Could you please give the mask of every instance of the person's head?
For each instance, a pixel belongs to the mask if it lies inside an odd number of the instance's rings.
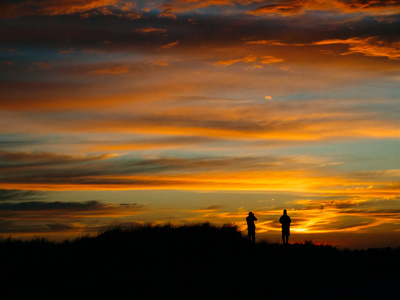
[[[287,210],[285,208],[283,211],[284,216],[285,215],[287,215]]]
[[[253,213],[251,212],[249,212],[249,216],[253,216]]]

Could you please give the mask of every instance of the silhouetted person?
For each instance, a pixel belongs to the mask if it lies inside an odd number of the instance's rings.
[[[291,219],[287,214],[286,208],[283,212],[283,214],[280,218],[279,221],[282,225],[282,239],[284,244],[289,244],[290,228]]]
[[[257,219],[252,212],[249,212],[249,214],[246,218],[248,229],[248,238],[251,243],[255,243],[255,226],[254,221],[257,221]]]

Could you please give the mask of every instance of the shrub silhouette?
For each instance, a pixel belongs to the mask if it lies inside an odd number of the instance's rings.
[[[103,230],[93,237],[84,237],[58,243],[39,238],[27,241],[4,238],[0,240],[0,283],[5,299],[39,296],[52,296],[57,299],[66,298],[100,297],[114,299],[133,299],[138,296],[142,299],[197,299],[260,298],[273,297],[303,299],[323,298],[328,299],[359,297],[390,297],[399,281],[400,249],[379,249],[356,251],[340,250],[330,246],[318,246],[310,242],[285,246],[263,242],[251,245],[233,225],[217,226],[207,223],[182,226],[163,225],[153,226],[149,225],[130,227],[117,226]]]

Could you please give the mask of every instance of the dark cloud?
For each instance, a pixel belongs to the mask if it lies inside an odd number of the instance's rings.
[[[0,168],[8,168],[29,167],[33,167],[50,165],[54,166],[68,164],[77,164],[99,160],[103,160],[110,157],[107,155],[83,156],[81,157],[62,154],[48,153],[17,152],[0,151]]]
[[[254,14],[276,14],[289,15],[299,13],[304,13],[309,10],[326,11],[333,11],[339,13],[355,12],[356,11],[377,13],[376,10],[394,10],[400,5],[396,2],[391,0],[339,0],[325,1],[303,0],[278,0],[274,1],[250,0],[221,0],[217,1],[203,0],[182,1],[178,0],[172,0],[168,1],[162,0],[152,1],[148,3],[140,1],[105,0],[34,0],[36,1],[24,0],[16,1],[6,0],[0,5],[1,11],[0,17],[5,18],[14,18],[23,16],[38,15],[66,15],[77,14],[86,18],[92,16],[101,15],[131,18],[136,18],[141,17],[145,10],[158,17],[172,19],[176,19],[178,15],[191,13],[197,15],[199,11],[204,12],[216,12],[230,14],[243,14],[247,12]]]
[[[90,47],[105,51],[116,50],[139,50],[148,51],[152,49],[159,52],[161,46],[178,41],[178,45],[170,50],[181,49],[186,52],[188,48],[197,49],[203,46],[220,46],[239,45],[242,39],[256,36],[263,39],[288,41],[298,39],[318,39],[317,37],[333,38],[332,35],[339,35],[350,34],[357,35],[357,31],[361,24],[368,24],[370,30],[373,23],[373,31],[368,33],[375,35],[380,28],[379,33],[384,36],[390,32],[389,28],[398,28],[397,22],[376,27],[379,22],[370,19],[345,22],[334,24],[336,30],[329,30],[333,25],[330,20],[318,24],[318,27],[310,26],[309,21],[301,20],[289,21],[284,19],[274,18],[272,22],[266,22],[265,19],[242,15],[238,16],[205,14],[188,14],[174,19],[169,18],[161,19],[149,13],[140,19],[132,20],[125,18],[117,18],[112,14],[95,16],[84,21],[92,26],[86,26],[84,30],[79,30],[82,23],[79,16],[49,16],[24,18],[18,22],[8,22],[6,31],[1,32],[0,36],[4,44],[14,44],[47,47],[65,47],[69,49],[73,46],[77,51]],[[22,30],[25,26],[36,30],[34,35]],[[168,34],[143,34],[143,32],[154,32],[156,31]],[[309,17],[317,22],[321,21],[317,15]],[[112,21],[112,27],[103,25]],[[48,22],[52,22],[52,26],[45,26]],[[347,26],[353,26],[350,33]],[[202,52],[207,51],[207,47],[203,47]],[[111,42],[104,45],[104,41]],[[60,32],[66,33],[60,36]]]
[[[92,9],[101,8],[118,3],[118,0],[44,0],[24,0],[20,1],[6,0],[0,4],[0,18],[13,18],[32,15],[56,15],[73,14],[82,13]]]
[[[231,180],[220,180],[233,172],[232,181],[243,172],[249,176],[267,172],[292,171],[301,171],[305,167],[309,166],[310,162],[303,162],[301,158],[262,156],[218,157],[206,156],[193,158],[163,157],[145,159],[136,157],[132,154],[117,156],[111,156],[107,159],[97,159],[81,160],[68,156],[68,162],[48,164],[46,161],[38,163],[35,158],[43,156],[36,152],[36,155],[10,155],[16,159],[10,165],[4,164],[0,173],[0,182],[3,187],[9,187],[25,189],[38,189],[42,190],[53,189],[63,190],[68,189],[87,189],[100,188],[111,189],[128,188],[132,189],[145,188],[184,188],[224,186],[231,187]],[[44,157],[54,158],[48,152]],[[233,184],[238,187],[246,182]],[[26,158],[33,158],[32,162]]]
[[[155,168],[178,170],[192,170],[216,168],[221,169],[233,167],[235,169],[243,169],[241,168],[250,169],[256,167],[262,167],[274,166],[281,160],[271,157],[266,157],[262,158],[258,157],[236,157],[196,158],[174,158],[170,158],[152,159],[144,160],[137,162],[132,162],[130,166],[135,167],[137,166],[145,168],[149,167],[150,169]]]
[[[207,207],[203,208],[203,210],[209,210],[213,211],[215,210],[219,210],[223,207],[221,205],[215,204],[216,205],[211,205]]]
[[[58,201],[54,202],[34,201],[28,201],[30,202],[10,203],[0,203],[0,211],[27,211],[38,210],[42,211],[51,210],[69,210],[80,211],[98,209],[102,209],[106,206],[98,201],[76,202],[64,202]]]
[[[337,215],[349,218],[355,217],[368,218],[372,218],[372,221],[365,221],[355,224],[342,226],[336,225],[340,229],[362,227],[373,223],[380,219],[384,219],[388,220],[393,219],[397,220],[400,219],[400,211],[398,203],[398,197],[391,200],[377,199],[359,201],[355,200],[345,200],[323,201],[307,201],[300,205],[300,211],[315,210],[315,209],[328,210],[333,209]],[[302,222],[307,221],[304,218]]]
[[[252,10],[250,13],[255,15],[272,14],[290,15],[294,14],[299,13],[303,10],[305,3],[305,1],[288,1],[277,4],[272,4],[261,6],[256,9]]]
[[[263,5],[249,12],[250,14],[259,15],[265,15],[278,14],[284,16],[291,16],[299,14],[306,14],[311,11],[322,11],[340,15],[348,13],[355,13],[371,15],[376,15],[383,14],[390,15],[399,13],[400,4],[391,0],[334,0],[320,1],[310,0],[279,0],[271,4]]]
[[[330,208],[337,209],[345,209],[352,208],[358,205],[358,203],[354,201],[331,201],[329,202],[315,203],[315,204],[311,206],[319,205],[320,210],[324,209],[328,209]]]
[[[400,3],[396,1],[390,0],[377,0],[379,1],[373,0],[339,0],[339,2],[343,3],[343,4],[352,9],[360,9],[381,8],[389,8],[387,9],[398,7],[400,6]]]
[[[41,137],[35,137],[27,135],[21,134],[0,134],[0,153],[6,149],[15,148],[19,148],[34,145],[39,145],[45,143],[47,143],[51,140]]]
[[[47,223],[49,224],[39,222],[32,224],[34,223],[25,224],[24,222],[16,221],[10,221],[0,220],[0,232],[3,234],[36,234],[34,235],[41,234],[45,234],[54,233],[59,234],[70,233],[75,234],[78,232],[82,231],[83,227],[77,224],[71,223]]]
[[[78,226],[70,225],[72,224],[54,223],[49,223],[51,224],[46,224],[49,228],[50,231],[60,232],[65,231],[74,231],[76,230]]]
[[[141,205],[133,204],[126,204],[104,203],[97,201],[74,202],[60,201],[47,202],[43,201],[29,201],[31,202],[11,203],[0,203],[0,232],[4,234],[8,233],[15,234],[29,234],[33,233],[38,234],[61,234],[68,233],[76,235],[79,233],[98,231],[100,227],[98,223],[100,219],[104,218],[108,220],[117,219],[124,217],[128,217],[133,215],[142,209]],[[96,217],[96,222],[89,221]]]
[[[284,163],[295,163],[291,159],[268,157],[214,157],[184,158],[168,157],[149,159],[128,158],[130,156],[112,157],[107,158],[103,156],[87,157],[82,158],[48,153],[41,154],[23,153],[8,153],[2,153],[3,163],[0,174],[0,181],[4,184],[39,184],[88,186],[93,185],[117,186],[129,185],[133,187],[144,186],[168,186],[176,184],[191,184],[196,183],[196,179],[182,181],[182,176],[187,173],[191,174],[217,170],[221,172],[226,172],[230,170],[255,170],[280,167]],[[140,178],[129,178],[129,175],[144,175]],[[168,177],[146,176],[146,175],[162,174]],[[179,176],[175,179],[167,176],[172,174]]]
[[[0,189],[0,202],[3,201],[17,201],[30,200],[40,198],[46,193],[40,191],[12,190]]]
[[[377,209],[373,208],[375,209],[351,209],[340,212],[349,215],[357,215],[369,217],[375,217],[392,219],[400,219],[400,209]]]
[[[51,202],[39,201],[30,201],[17,203],[10,202],[0,203],[0,218],[7,220],[23,220],[27,221],[31,220],[42,223],[57,222],[62,220],[67,222],[77,222],[88,217],[113,217],[128,216],[133,214],[141,209],[141,206],[134,204],[124,204],[104,203],[96,201],[75,202],[55,201]]]

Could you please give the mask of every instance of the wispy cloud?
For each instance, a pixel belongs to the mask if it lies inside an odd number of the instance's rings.
[[[19,152],[12,152],[0,151],[0,158],[1,166],[5,167],[6,166],[12,167],[25,166],[29,166],[50,165],[59,164],[82,163],[92,161],[101,160],[112,157],[114,155],[108,155],[82,156],[75,156],[63,154],[49,153],[41,153]]]
[[[347,53],[343,53],[342,55],[358,53],[368,56],[382,57],[386,57],[390,59],[399,60],[400,58],[400,42],[392,42],[392,43],[379,40],[375,37],[370,37],[366,38],[351,38],[343,40],[339,39],[328,40],[324,40],[313,43],[316,45],[331,45],[344,44],[349,46]]]
[[[157,28],[151,27],[153,26],[149,26],[144,28],[135,29],[135,32],[138,32],[143,34],[160,33],[167,33],[167,29]]]
[[[271,15],[276,14],[284,16],[289,16],[303,14],[309,11],[326,11],[338,14],[343,14],[360,13],[378,15],[396,15],[400,10],[398,2],[391,0],[379,1],[369,0],[365,1],[359,0],[346,1],[340,0],[335,0],[331,1],[325,0],[303,0],[299,1],[295,0],[278,0],[271,4],[264,5],[265,1],[259,0],[221,0],[217,1],[207,0],[194,0],[189,2],[185,1],[175,0],[167,1],[159,0],[144,4],[139,12],[137,3],[118,0],[94,0],[86,1],[78,0],[73,2],[69,1],[40,0],[35,2],[29,1],[22,1],[15,3],[3,3],[0,17],[5,18],[35,15],[58,15],[81,14],[85,17],[93,15],[113,15],[120,16],[124,15],[133,19],[140,17],[142,13],[147,13],[155,10],[159,12],[159,17],[164,17],[176,19],[178,14],[193,12],[210,8],[218,9],[226,13],[247,13],[255,15]]]
[[[63,55],[66,54],[70,54],[75,53],[75,50],[73,49],[68,50],[61,51],[57,54]]]
[[[158,60],[156,61],[152,61],[149,63],[153,66],[160,66],[165,67],[169,66],[168,63],[162,60]]]
[[[297,157],[207,157],[194,159],[185,159],[177,157],[164,157],[149,159],[130,159],[124,156],[115,157],[105,156],[86,157],[86,158],[57,155],[41,154],[30,155],[18,153],[10,154],[3,155],[4,161],[0,175],[0,186],[4,189],[43,190],[97,190],[134,189],[176,189],[180,190],[197,189],[201,190],[288,191],[305,192],[315,194],[322,193],[343,196],[359,196],[361,200],[371,197],[394,197],[400,193],[396,179],[395,170],[384,172],[380,171],[367,177],[362,173],[337,173],[334,168],[337,164],[329,161],[322,161],[316,158],[303,156]],[[312,202],[312,205],[323,206],[328,204]]]
[[[261,6],[248,12],[251,14],[258,15],[267,15],[278,14],[284,16],[290,16],[303,14],[309,11],[325,11],[337,14],[346,13],[354,13],[356,12],[366,14],[389,15],[393,15],[398,13],[400,9],[400,5],[396,2],[391,0],[378,1],[372,0],[353,0],[351,1],[335,0],[330,1],[326,0],[319,1],[313,0],[303,0],[299,1],[295,0],[281,0],[274,3]]]
[[[33,64],[41,69],[46,70],[50,70],[52,68],[51,65],[47,64],[49,63],[43,62],[36,62]]]
[[[117,4],[120,0],[79,0],[73,1],[63,0],[59,1],[53,0],[42,0],[38,1],[20,1],[12,3],[5,3],[1,4],[1,12],[0,17],[4,18],[17,17],[31,15],[57,15],[72,14],[81,13],[93,9],[107,6]]]
[[[3,201],[21,201],[30,200],[30,201],[37,198],[41,198],[44,194],[41,192],[35,191],[15,190],[10,190],[0,189],[0,202]]]
[[[109,203],[107,204],[96,201],[74,202],[63,202],[59,201],[55,202],[31,201],[32,202],[10,203],[0,203],[0,231],[4,234],[12,234],[16,236],[47,235],[54,235],[63,236],[67,234],[77,236],[75,235],[99,231],[100,228],[98,222],[100,220],[104,220],[102,224],[106,224],[118,219],[126,217],[130,217],[140,212],[141,206],[134,204],[117,204]],[[92,222],[93,218],[97,220],[96,222]]]
[[[176,42],[172,42],[161,46],[161,48],[166,49],[172,48],[178,45],[179,43],[179,41],[174,41]]]
[[[246,57],[242,58],[235,59],[221,60],[215,63],[214,65],[219,66],[229,66],[238,63],[242,62],[243,63],[254,63],[267,64],[271,64],[280,62],[284,61],[283,59],[274,57],[275,56],[264,56],[258,57],[254,55],[247,55]]]
[[[117,66],[109,68],[97,70],[89,71],[88,74],[102,75],[123,74],[128,73],[130,69],[128,65],[123,65],[121,66]]]

